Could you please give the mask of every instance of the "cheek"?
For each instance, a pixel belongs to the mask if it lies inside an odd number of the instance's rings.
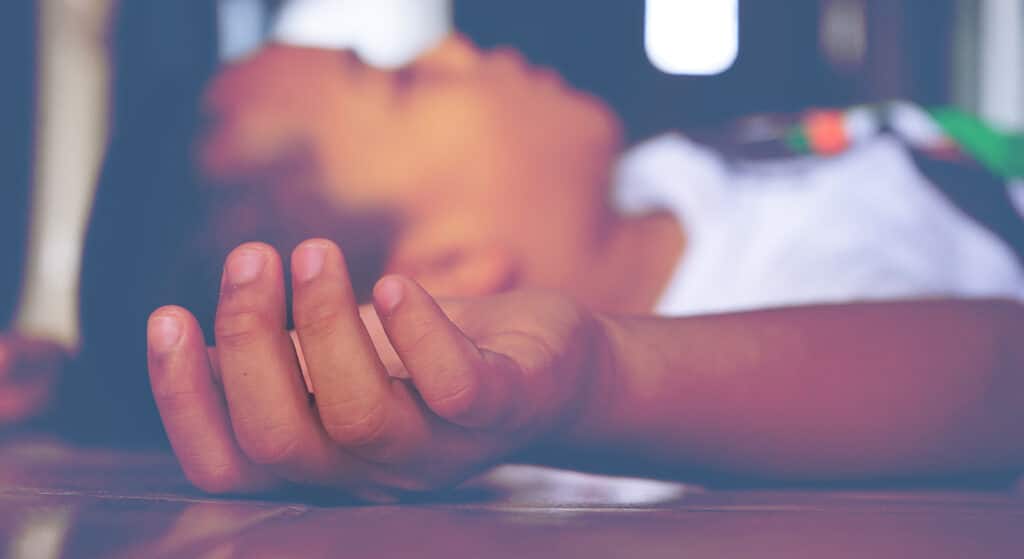
[[[451,180],[453,175],[464,175],[479,167],[486,167],[503,148],[501,127],[496,125],[495,113],[488,103],[469,95],[450,94],[439,98],[430,103],[425,103],[410,113],[404,129],[405,134],[400,143],[404,149],[400,157],[425,178]]]
[[[312,146],[316,153],[317,179],[325,187],[331,190],[335,199],[354,209],[363,209],[387,205],[391,198],[399,194],[398,187],[408,183],[418,170],[410,168],[407,126],[395,110],[372,99],[349,98],[344,107],[334,112],[329,122],[322,117],[318,136]]]
[[[367,206],[399,208],[435,199],[440,195],[437,191],[455,180],[478,174],[474,169],[490,158],[487,145],[490,134],[484,131],[479,117],[475,116],[471,107],[449,97],[429,103],[375,107],[365,106],[347,119],[348,125],[340,125],[327,133],[334,138],[318,143],[324,148],[318,158],[327,169],[325,181],[335,190],[338,198],[357,208]]]

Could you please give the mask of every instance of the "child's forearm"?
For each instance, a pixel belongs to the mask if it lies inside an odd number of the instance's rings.
[[[601,373],[576,423],[551,446],[560,450],[541,459],[571,466],[702,480],[773,481],[863,480],[880,478],[952,476],[1017,471],[1024,463],[1024,309],[1015,303],[934,301],[807,307],[684,319],[602,318],[607,348],[600,348]]]

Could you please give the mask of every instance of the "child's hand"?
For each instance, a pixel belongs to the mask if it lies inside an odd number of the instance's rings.
[[[289,483],[329,486],[371,499],[448,487],[561,429],[569,428],[590,390],[592,351],[588,350],[599,329],[593,319],[569,300],[550,293],[518,293],[439,305],[413,281],[393,275],[380,281],[374,291],[374,309],[356,306],[340,250],[329,241],[311,240],[300,245],[292,256],[294,322],[316,399],[309,396],[286,325],[286,297],[280,258],[268,245],[241,245],[227,259],[216,323],[216,353],[207,353],[197,322],[182,308],[164,308],[154,313],[149,322],[149,368],[155,397],[173,447],[190,481],[211,492],[254,492]]]

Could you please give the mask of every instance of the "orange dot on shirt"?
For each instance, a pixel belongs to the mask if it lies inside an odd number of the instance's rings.
[[[816,153],[828,155],[838,154],[850,147],[845,129],[843,113],[839,111],[812,111],[804,118],[804,124],[811,149]]]

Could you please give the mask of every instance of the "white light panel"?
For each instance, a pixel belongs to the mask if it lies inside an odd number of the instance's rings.
[[[340,49],[352,49],[368,64],[384,68],[395,68],[408,63],[443,39],[451,30],[451,0],[289,0],[284,6],[273,30],[274,38],[281,42],[303,46]]]
[[[668,74],[713,75],[723,72],[732,66],[737,56],[739,44],[738,19],[738,0],[646,0],[645,27],[645,47],[648,58],[656,68]]]

